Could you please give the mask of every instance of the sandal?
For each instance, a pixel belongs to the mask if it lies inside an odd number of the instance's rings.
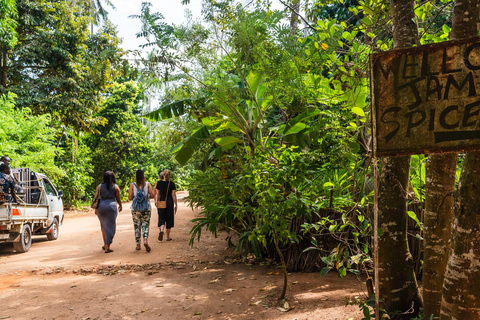
[[[135,250],[141,250],[141,245],[139,244],[137,244]]]
[[[102,246],[102,250],[105,250],[105,246]]]
[[[164,232],[160,232],[158,238],[159,241],[162,241],[163,239]]]
[[[146,243],[144,245],[146,249],[147,252],[150,252],[151,251],[151,247]]]
[[[172,238],[168,238],[168,239],[165,240],[167,241],[172,241],[173,239]]]
[[[115,251],[111,249],[107,249],[109,250],[105,250],[105,253],[109,253]]]

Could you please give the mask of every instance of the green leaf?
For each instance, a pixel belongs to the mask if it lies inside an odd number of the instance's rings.
[[[238,126],[231,122],[224,122],[226,123],[222,123],[217,129],[212,131],[213,132],[219,132],[228,129],[234,132],[242,132],[242,128],[241,130]]]
[[[215,117],[205,117],[201,119],[201,121],[205,126],[209,126],[220,123],[219,122],[219,118]]]
[[[164,119],[172,118],[174,116],[178,117],[179,116],[185,114],[186,106],[192,105],[192,102],[202,100],[200,99],[193,100],[191,99],[183,99],[185,100],[178,101],[168,104],[162,106],[158,109],[149,113],[142,115],[142,117],[147,119],[151,121],[160,121]]]
[[[302,122],[312,117],[313,117],[317,116],[321,114],[320,110],[316,109],[311,110],[313,109],[307,110],[305,111],[288,122],[285,127],[284,132],[285,135],[289,134],[289,130],[293,127],[298,123]]]
[[[331,187],[332,189],[335,185],[331,182],[325,182],[323,186],[325,188]]]
[[[221,147],[223,151],[233,148],[236,144],[243,142],[242,140],[236,137],[230,136],[226,137],[224,137],[216,139],[215,140],[216,143]]]
[[[348,41],[350,41],[352,38],[352,36],[350,32],[346,31],[345,30],[342,34],[342,37]]]
[[[273,98],[274,97],[270,95],[259,101],[261,101],[261,107],[262,111],[266,111],[272,104]]]
[[[363,313],[366,320],[370,320],[371,319],[370,310],[367,306],[364,305],[363,308]]]
[[[321,270],[320,274],[321,276],[325,276],[331,269],[330,267],[325,267]]]
[[[231,112],[231,108],[227,102],[228,101],[225,94],[221,92],[217,92],[214,96],[214,104],[220,107],[221,110],[227,113]]]
[[[449,34],[451,30],[451,29],[448,25],[444,24],[442,27],[442,31],[446,34]]]
[[[362,117],[365,117],[365,113],[364,112],[361,108],[357,107],[354,107],[350,110],[354,113]]]
[[[200,147],[201,143],[207,139],[211,135],[207,128],[208,127],[204,126],[193,132],[193,134],[185,139],[181,147],[177,152],[175,159],[182,165],[186,164],[192,156],[196,150]],[[176,150],[180,147],[178,145],[171,150]]]
[[[254,95],[256,95],[258,87],[259,87],[262,77],[262,73],[258,72],[251,72],[247,77],[247,81]]]
[[[419,220],[415,213],[416,212],[410,211],[408,211],[408,216],[414,220],[421,229],[422,227],[421,222]]]
[[[307,127],[307,125],[303,123],[296,123],[295,125],[290,127],[287,132],[283,133],[286,135],[295,134],[301,131]]]

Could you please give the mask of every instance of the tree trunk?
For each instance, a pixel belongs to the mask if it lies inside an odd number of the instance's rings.
[[[408,184],[410,171],[410,156],[400,156],[381,159],[381,171],[378,194],[378,215],[379,227],[383,233],[378,239],[378,254],[379,296],[384,299],[384,308],[389,313],[398,312],[402,314],[401,318],[407,319],[416,316],[421,306],[421,302],[414,270],[414,264],[408,247],[407,236],[407,221],[406,192]],[[394,45],[396,49],[410,47],[418,43],[418,28],[415,22],[414,7],[414,0],[391,0],[391,5],[393,25]]]
[[[442,298],[442,290],[450,249],[450,242],[454,215],[454,203],[455,179],[458,154],[449,154],[440,154],[431,156],[427,165],[427,189],[425,210],[424,241],[423,289],[424,315],[427,319],[432,315],[439,318]],[[475,10],[477,1],[456,2],[450,35],[451,40],[467,39],[477,34],[478,6]],[[469,8],[473,10],[468,12]]]
[[[291,13],[290,24],[292,31],[292,33],[296,33],[298,29],[299,20],[300,2],[299,0],[293,0],[292,3],[292,7],[293,9]]]
[[[480,175],[480,151],[467,153],[464,161],[457,198],[455,202],[452,242],[452,251],[448,261],[443,287],[443,296],[441,302],[440,319],[479,319],[480,300],[476,297],[480,294],[480,250],[480,187],[479,183]],[[479,0],[456,0],[454,7],[451,35],[451,39],[465,39],[478,35],[479,8],[480,4]]]
[[[443,295],[441,308],[440,319],[479,319],[480,313],[480,283],[480,186],[480,151],[467,153],[463,166],[459,187],[458,194],[455,204],[455,217],[453,231],[453,249],[449,258],[443,288]]]
[[[6,49],[4,46],[0,46],[0,86],[3,86],[1,87],[6,88],[7,84],[7,54]]]
[[[406,319],[418,314],[418,310],[421,305],[414,269],[414,263],[408,247],[407,236],[407,221],[406,192],[408,184],[410,169],[410,156],[383,158],[381,162],[381,168],[378,211],[379,227],[383,233],[378,240],[379,281],[380,289],[379,297],[385,301],[383,306],[388,313],[399,312],[403,313],[411,309],[412,303],[415,311],[402,317]]]
[[[453,153],[437,154],[429,156],[426,168],[426,195],[424,221],[424,252],[423,275],[422,283],[423,289],[423,293],[424,313],[425,319],[430,319],[431,314],[439,318],[441,302],[443,282],[449,254],[451,234],[454,212],[454,198],[457,158],[457,154]]]

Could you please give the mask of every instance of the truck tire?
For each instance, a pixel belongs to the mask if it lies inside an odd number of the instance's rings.
[[[47,233],[47,239],[50,240],[57,240],[59,235],[59,223],[57,219],[58,218],[54,218],[53,224],[52,225],[52,229],[50,233]]]
[[[32,241],[32,232],[31,228],[29,224],[25,224],[23,227],[22,231],[20,234],[20,241],[18,242],[14,242],[13,245],[14,249],[19,253],[23,253],[28,251],[30,248]]]

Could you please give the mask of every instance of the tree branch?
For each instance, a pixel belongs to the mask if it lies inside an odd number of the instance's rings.
[[[280,2],[281,3],[287,7],[294,13],[303,20],[306,25],[313,30],[316,30],[314,31],[318,30],[310,24],[307,20],[296,11],[295,10],[293,7],[285,3],[284,1],[280,0],[279,0]]]

